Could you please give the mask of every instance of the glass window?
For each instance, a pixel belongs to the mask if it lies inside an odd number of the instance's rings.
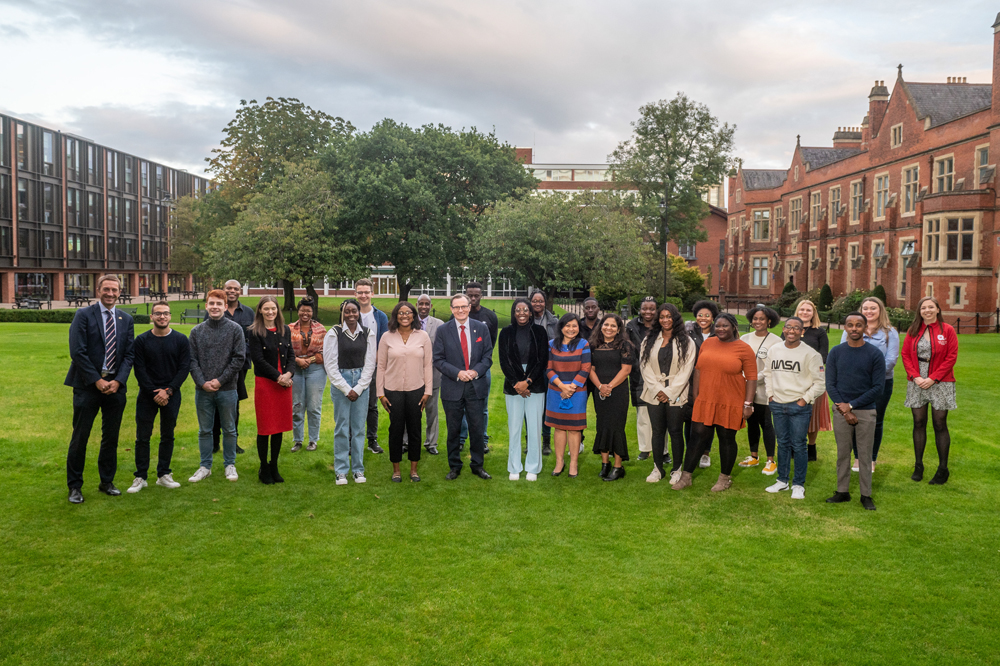
[[[17,182],[17,196],[18,220],[27,220],[28,218],[29,207],[28,203],[29,199],[28,192],[28,184],[27,179],[19,178]]]
[[[798,228],[801,223],[802,209],[802,198],[792,199],[790,203],[790,210],[789,221],[790,231],[798,231]]]
[[[767,240],[769,237],[770,221],[770,210],[755,210],[753,213],[753,236],[754,240]]]
[[[977,162],[979,177],[979,183],[981,184],[987,181],[987,176],[986,172],[989,162],[989,146],[984,147],[977,148]]]
[[[764,257],[755,257],[752,261],[752,274],[753,286],[758,287],[766,287],[768,284],[768,258]]]
[[[4,174],[0,174],[0,219],[11,219],[12,216],[11,211],[12,206],[11,201],[11,197],[10,176]]]
[[[954,173],[954,158],[946,158],[935,161],[935,192],[943,192],[952,191],[953,187]]]
[[[816,229],[818,221],[822,211],[821,192],[815,192],[810,194],[810,217],[809,221],[810,229]]]
[[[830,226],[835,226],[837,223],[837,218],[839,213],[841,198],[841,189],[839,186],[830,188],[829,193],[829,206]]]
[[[888,198],[889,182],[889,175],[876,176],[875,183],[876,204],[875,215],[876,218],[881,218],[885,216],[885,210]]]
[[[53,133],[49,131],[43,131],[43,158],[44,174],[51,176],[56,175],[55,164],[55,149],[54,142],[55,138]]]
[[[903,213],[910,213],[915,211],[917,197],[919,192],[919,167],[915,166],[903,171]]]
[[[46,183],[43,186],[43,222],[47,224],[52,224],[56,223],[55,206],[55,194],[53,185]]]
[[[856,182],[851,184],[851,222],[858,222],[863,208],[863,186],[862,182]]]
[[[8,166],[8,152],[7,139],[8,135],[6,130],[7,126],[7,119],[0,116],[0,166]]]
[[[22,123],[16,123],[16,160],[18,169],[27,169],[27,138],[25,125]]]

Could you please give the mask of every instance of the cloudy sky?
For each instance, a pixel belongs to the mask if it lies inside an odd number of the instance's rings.
[[[985,2],[824,1],[512,0],[289,0],[266,2],[259,0],[0,0],[0,111],[91,138],[100,143],[199,172],[241,99],[287,96],[346,119],[363,131],[385,116],[413,125],[436,123],[495,131],[503,142],[535,148],[536,162],[601,162],[626,136],[641,104],[684,92],[736,127],[737,154],[753,167],[786,167],[798,133],[804,145],[829,145],[836,126],[859,125],[867,108],[867,96],[875,79],[894,80],[899,62],[908,81],[944,81],[947,76],[967,76],[970,83],[991,81],[992,28],[998,6]]]

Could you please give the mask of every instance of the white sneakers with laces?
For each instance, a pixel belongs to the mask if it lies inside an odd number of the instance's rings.
[[[189,479],[189,483],[196,483],[201,481],[210,476],[211,476],[211,469],[201,466]]]
[[[670,473],[669,482],[671,486],[679,482],[682,475],[683,469],[678,469]]]
[[[509,480],[512,481],[519,481],[520,479],[520,475],[518,474],[513,473],[509,473]]]
[[[126,492],[133,494],[137,493],[143,489],[147,487],[147,481],[139,477],[135,477],[131,485]]]
[[[157,478],[156,485],[167,488],[178,488],[182,485],[177,482],[172,478],[172,474],[169,473]]]
[[[805,495],[805,491],[804,486],[798,485],[792,486],[791,499],[804,499]]]
[[[337,474],[335,484],[339,486],[348,484],[348,478],[346,474]]]
[[[646,482],[651,483],[656,483],[660,481],[662,477],[660,470],[654,465],[654,466],[650,474],[646,477]]]
[[[537,475],[533,473],[526,473],[526,480],[529,481],[536,481],[537,479]]]
[[[238,475],[236,470],[235,465],[229,465],[225,467],[225,476],[228,481],[234,482],[238,480]]]
[[[699,464],[699,468],[707,468],[711,466],[711,460],[710,455],[706,454],[701,457]]]
[[[354,472],[354,479],[355,483],[359,484],[366,483],[366,478],[362,472]]]
[[[778,480],[773,484],[765,489],[768,493],[777,493],[789,489],[789,483]]]

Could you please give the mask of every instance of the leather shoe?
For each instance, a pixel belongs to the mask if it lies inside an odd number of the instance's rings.
[[[849,493],[843,492],[834,492],[834,495],[827,499],[825,503],[842,503],[850,501],[851,497]]]
[[[446,480],[453,480],[457,479],[461,471],[453,469],[448,472],[449,473],[445,476]]]
[[[864,509],[871,511],[875,511],[876,507],[871,497],[869,496],[861,496],[860,500],[862,505]]]
[[[477,470],[473,470],[473,474],[478,477],[487,480],[493,478],[483,469],[479,469]]]
[[[426,446],[425,448],[428,454],[433,455],[437,455],[440,453],[435,445],[429,445],[431,446]]]
[[[543,456],[547,456],[551,455],[552,452],[550,444],[546,443],[544,445],[543,443],[542,454]]]
[[[650,452],[640,452],[638,456],[638,460],[641,461],[647,460],[650,456]]]
[[[109,482],[110,483],[103,483],[98,485],[98,490],[103,493],[110,496],[120,496],[121,492],[114,484]]]
[[[68,498],[69,503],[80,504],[84,502],[84,498],[80,489],[78,488],[70,488]]]

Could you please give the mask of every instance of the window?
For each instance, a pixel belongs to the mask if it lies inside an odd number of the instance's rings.
[[[809,223],[810,229],[816,229],[818,221],[822,213],[821,192],[814,192],[810,194],[810,212]]]
[[[0,219],[11,219],[11,199],[10,176],[4,174],[0,174]]]
[[[830,188],[828,196],[829,200],[829,215],[830,217],[829,226],[836,226],[840,208],[841,198],[841,188],[839,186]]]
[[[783,227],[783,207],[779,206],[774,209],[774,215],[777,227]]]
[[[57,220],[55,212],[55,201],[56,197],[55,190],[55,186],[45,183],[43,186],[43,222],[47,224],[55,224]]]
[[[127,188],[129,192],[133,192],[133,188],[131,186],[134,184],[133,179],[133,158],[129,156],[126,156],[124,161],[125,163],[125,182],[128,187]]]
[[[900,259],[898,267],[897,281],[899,292],[899,297],[902,298],[907,295],[907,270],[910,260],[915,254],[915,240],[900,240]]]
[[[54,134],[48,130],[43,133],[43,170],[45,175],[52,176],[56,175],[55,164],[55,155]]]
[[[101,221],[101,212],[99,203],[99,194],[87,192],[87,227],[93,229],[98,229],[102,228]]]
[[[17,182],[17,215],[19,220],[27,220],[28,218],[29,207],[28,184],[26,179],[19,178]]]
[[[80,226],[81,191],[71,188],[67,188],[67,223],[72,226]]]
[[[150,222],[150,205],[147,203],[141,203],[141,233],[145,235],[149,234]]]
[[[856,223],[860,221],[860,216],[863,209],[863,200],[864,192],[863,183],[860,181],[856,181],[851,184],[851,216],[850,220],[852,223]]]
[[[140,180],[141,194],[144,196],[149,196],[149,177],[148,168],[149,166],[147,162],[141,161],[140,164]]]
[[[953,157],[939,159],[935,161],[935,192],[945,192],[952,191],[954,178],[954,161]]]
[[[875,181],[876,208],[875,213],[875,218],[880,219],[885,217],[885,210],[888,198],[889,180],[888,174],[876,176]]]
[[[91,145],[87,145],[87,183],[91,185],[99,185],[98,166],[98,147]]]
[[[731,249],[738,232],[737,220],[736,216],[729,219],[729,245]]]
[[[79,180],[80,159],[79,150],[79,142],[73,139],[66,139],[66,163],[67,177],[75,180]]]
[[[802,209],[802,199],[799,197],[790,201],[790,209],[789,220],[790,232],[797,232],[798,228],[801,223]]]
[[[6,129],[7,119],[0,117],[0,166],[8,166],[8,157],[7,134]]]
[[[752,259],[752,283],[754,287],[768,287],[768,257],[756,257]]]
[[[678,256],[686,260],[692,261],[696,259],[696,243],[686,241],[678,241]]]
[[[121,231],[120,206],[120,198],[109,196],[107,200],[107,225],[109,231]]]
[[[919,190],[919,166],[913,166],[903,170],[903,214],[911,214],[915,212],[916,203]]]
[[[978,180],[979,184],[981,185],[987,182],[989,178],[988,170],[989,158],[989,145],[978,147],[976,153]]]
[[[970,264],[974,262],[978,248],[976,235],[979,218],[971,217],[943,217],[925,218],[924,231],[924,246],[925,250],[924,261],[927,265],[949,262]]]
[[[963,289],[962,285],[953,285],[953,299],[951,305],[959,308],[963,305],[962,300]]]
[[[736,191],[736,203],[741,203],[741,189],[738,188]]]
[[[11,227],[0,227],[0,256],[13,256],[13,243],[12,239],[13,235],[13,231]]]
[[[67,257],[71,259],[82,258],[81,238],[79,234],[71,233],[67,235]]]
[[[160,197],[163,189],[164,189],[163,167],[158,165],[155,168],[156,189],[157,191],[156,193],[158,198]]]
[[[106,151],[106,156],[107,172],[106,176],[107,180],[107,185],[116,189],[119,187],[118,179],[117,160],[117,153],[110,151]]]
[[[126,199],[124,203],[125,231],[131,233],[135,233],[136,231],[134,201]]]
[[[17,169],[22,170],[27,169],[27,142],[26,129],[23,123],[16,123],[16,157]]]
[[[899,148],[902,144],[902,123],[892,126],[891,131],[891,148]]]
[[[770,210],[755,210],[753,213],[753,239],[760,241],[769,240],[770,220]]]
[[[799,179],[799,166],[795,164],[794,171],[794,180],[796,183]]]

